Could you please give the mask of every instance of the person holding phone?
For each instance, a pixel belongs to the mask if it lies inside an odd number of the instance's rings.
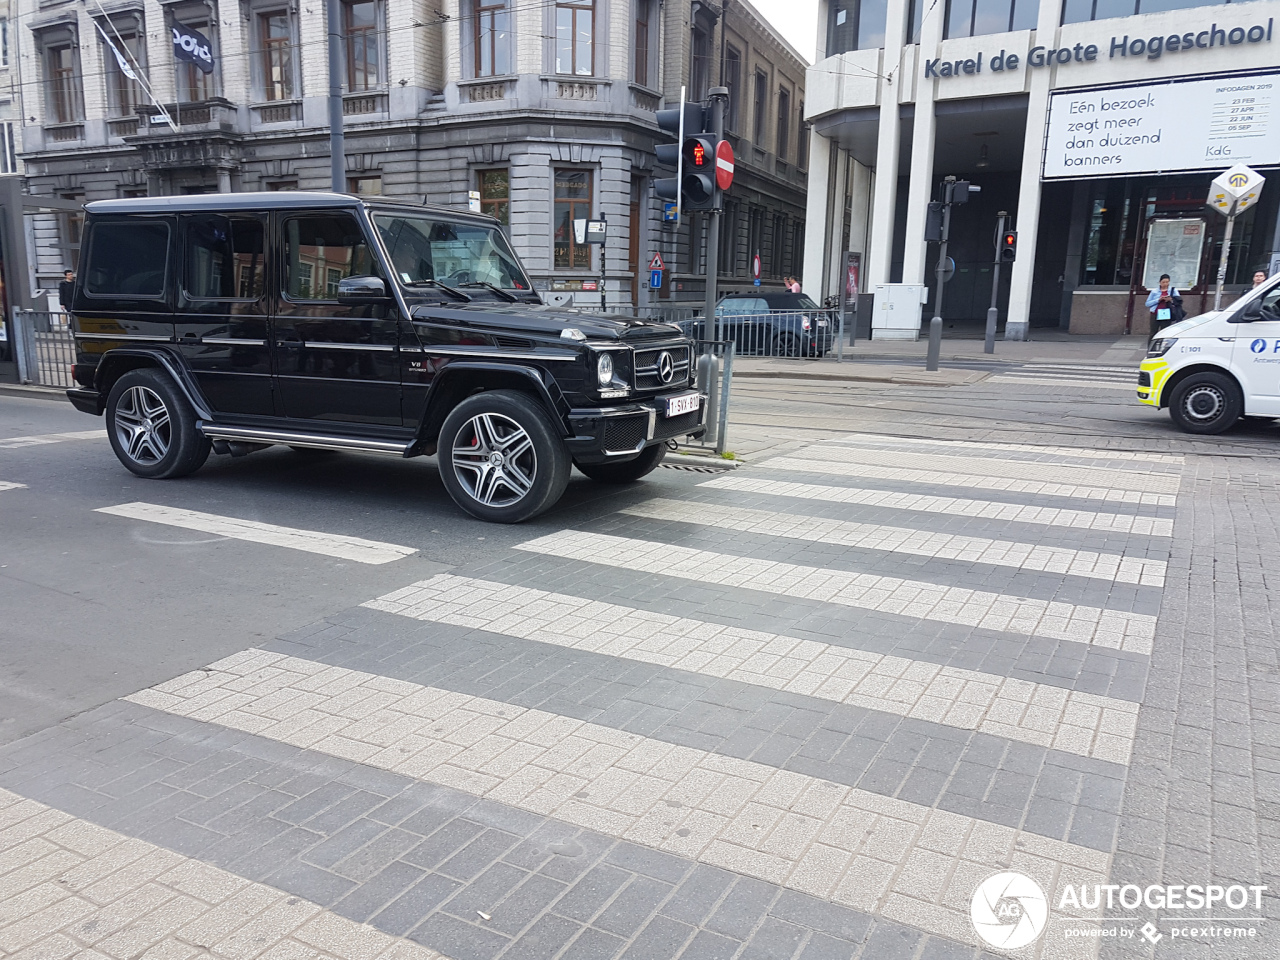
[[[1146,301],[1146,306],[1152,316],[1152,333],[1179,321],[1185,317],[1180,293],[1172,286],[1169,274],[1162,274],[1159,280],[1158,288],[1149,292]]]

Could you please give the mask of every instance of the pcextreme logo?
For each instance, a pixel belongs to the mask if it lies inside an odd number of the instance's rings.
[[[1011,950],[1023,947],[1037,939],[1045,929],[1048,917],[1048,901],[1041,887],[1032,879],[1020,873],[1010,871],[996,874],[983,881],[974,892],[970,910],[971,921],[980,938],[990,946]]]

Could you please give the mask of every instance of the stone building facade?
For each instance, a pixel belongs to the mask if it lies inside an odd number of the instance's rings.
[[[697,97],[721,82],[735,90],[730,131],[740,162],[727,213],[720,271],[727,281],[745,279],[751,254],[759,248],[768,278],[799,271],[804,211],[803,60],[742,0],[556,0],[535,4],[509,0],[342,0],[346,188],[457,206],[476,202],[503,221],[539,288],[590,292],[584,302],[598,304],[599,251],[576,246],[569,220],[602,216],[610,222],[604,275],[609,305],[647,304],[648,259],[659,251],[668,264],[667,285],[653,297],[693,299],[702,294],[702,218],[688,217],[678,230],[664,224],[650,181],[668,172],[654,167],[655,109],[677,100],[682,83]],[[330,188],[327,119],[328,67],[325,0],[21,0],[21,25],[15,34],[25,82],[21,150],[31,193],[83,199],[204,192]],[[74,216],[48,216],[37,223],[37,272],[41,281],[74,263],[79,226]],[[213,71],[174,58],[174,24],[189,36],[207,39]],[[119,63],[137,67],[131,80]]]

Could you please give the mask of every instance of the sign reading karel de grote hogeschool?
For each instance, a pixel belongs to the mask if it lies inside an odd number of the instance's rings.
[[[1274,117],[1280,89],[1280,73],[1247,77],[1173,81],[1082,91],[1063,90],[1051,94],[1042,177],[1050,179],[1221,168],[1237,164],[1273,164],[1280,155],[1280,117]]]

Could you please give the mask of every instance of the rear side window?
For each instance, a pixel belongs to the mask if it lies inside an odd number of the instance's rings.
[[[186,234],[183,286],[185,294],[193,300],[256,299],[262,295],[264,271],[264,228],[262,220],[256,217],[201,214],[183,217]]]
[[[164,296],[170,233],[169,224],[162,221],[96,222],[91,233],[84,283],[86,294],[98,297],[159,298]]]

